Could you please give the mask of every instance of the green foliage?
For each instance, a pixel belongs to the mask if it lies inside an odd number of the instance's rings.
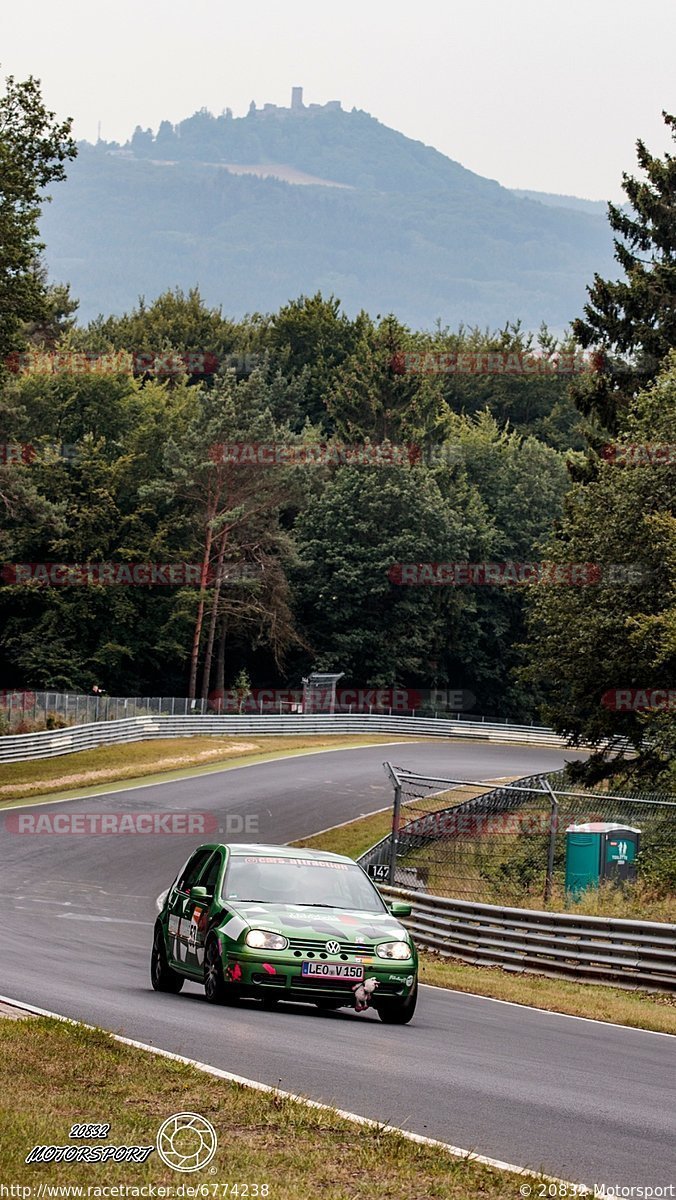
[[[79,333],[75,343],[100,354],[110,349],[125,350],[141,359],[145,356],[162,355],[172,352],[185,355],[201,353],[221,362],[234,346],[235,328],[232,322],[223,317],[220,308],[209,308],[203,301],[198,288],[191,288],[185,293],[178,287],[163,293],[148,306],[142,296],[136,308],[120,317],[99,318],[91,323],[87,330]]]
[[[248,672],[243,667],[235,677],[232,684],[232,689],[235,693],[239,712],[241,712],[244,704],[252,692],[252,684]]]
[[[615,256],[626,278],[612,282],[595,274],[584,316],[573,323],[574,335],[583,347],[600,348],[599,370],[580,381],[574,395],[582,413],[595,415],[614,433],[623,427],[627,408],[638,385],[644,387],[658,372],[665,355],[676,346],[676,156],[666,153],[663,160],[650,154],[641,139],[637,143],[637,157],[644,179],[623,174],[623,186],[630,207],[608,206],[609,223],[615,234]],[[664,121],[676,142],[676,117],[664,112]]]
[[[326,415],[326,399],[335,377],[342,372],[346,360],[354,351],[364,319],[360,317],[356,322],[351,322],[340,308],[340,303],[334,296],[326,300],[318,293],[310,298],[302,296],[284,306],[272,318],[261,342],[270,352],[278,368],[290,382],[303,384],[303,417],[314,423],[320,422]]]
[[[31,77],[22,83],[9,76],[6,81],[6,89],[0,100],[0,362],[16,347],[15,340],[25,322],[39,320],[47,314],[44,278],[37,261],[42,245],[38,236],[38,218],[45,199],[44,189],[52,183],[65,178],[65,163],[76,155],[75,144],[70,136],[71,120],[59,122],[43,103],[38,81]]]
[[[616,712],[605,695],[617,689],[672,689],[676,666],[676,484],[672,465],[623,466],[602,462],[594,481],[577,484],[567,498],[565,516],[559,531],[547,544],[547,556],[558,562],[600,564],[604,569],[625,568],[625,575],[594,586],[540,588],[532,593],[530,610],[531,664],[525,676],[547,691],[544,715],[557,729],[579,740],[597,743],[608,737],[624,737],[641,750],[640,764],[653,778],[668,770],[674,754],[674,711]],[[621,441],[632,443],[674,443],[676,432],[676,357],[669,364],[651,387],[637,396],[625,421],[626,431]]]
[[[503,855],[492,854],[485,857],[478,870],[478,874],[490,884],[494,890],[496,900],[506,901],[509,897],[518,899],[522,894],[543,892],[548,858],[549,834],[524,834],[506,842]],[[560,873],[565,867],[565,840],[557,837],[555,845],[554,870]]]
[[[4,673],[15,685],[89,691],[95,682],[111,694],[182,693],[188,684],[204,694],[244,671],[257,684],[296,679],[313,667],[337,666],[355,685],[466,689],[476,696],[476,710],[489,715],[533,717],[535,698],[512,677],[523,635],[523,596],[511,588],[405,588],[391,582],[387,572],[394,562],[528,559],[537,553],[538,540],[559,515],[567,481],[562,455],[535,438],[505,429],[487,409],[461,416],[448,405],[440,378],[400,373],[398,356],[418,338],[394,318],[347,320],[334,299],[301,298],[270,319],[255,317],[233,328],[195,294],[173,292],[125,317],[97,321],[87,329],[65,329],[56,348],[100,353],[124,348],[181,353],[205,340],[216,351],[250,359],[244,371],[223,368],[203,384],[180,373],[164,380],[134,373],[132,359],[109,373],[64,370],[48,374],[40,364],[9,381],[0,397],[9,436],[36,445],[41,461],[4,470],[13,514],[0,535],[6,562],[205,562],[213,572],[246,562],[259,570],[256,578],[228,580],[217,593],[209,589],[8,586],[0,589],[0,658]],[[400,467],[242,468],[215,461],[213,447],[223,443],[313,443],[330,439],[355,444],[390,439],[422,446],[422,457]],[[52,442],[76,446],[72,462],[45,451]]]
[[[642,834],[637,864],[639,878],[643,881],[659,895],[676,895],[676,822],[671,811],[663,817],[650,822],[647,828]]]
[[[373,686],[389,686],[430,676],[429,660],[443,655],[450,628],[456,629],[469,600],[451,589],[401,588],[391,582],[387,572],[396,563],[415,561],[448,561],[471,558],[486,542],[486,528],[480,510],[476,515],[460,496],[446,502],[434,476],[423,467],[409,470],[346,467],[334,471],[313,504],[301,514],[295,528],[300,562],[292,577],[302,619],[315,650],[318,670],[343,669],[350,678],[367,677]]]

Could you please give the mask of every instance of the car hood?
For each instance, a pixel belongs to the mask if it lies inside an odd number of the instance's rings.
[[[303,907],[290,904],[236,903],[229,901],[227,907],[233,912],[241,927],[257,927],[281,933],[288,937],[376,943],[385,940],[408,940],[408,935],[402,925],[389,913],[372,913],[359,910]],[[223,927],[227,932],[229,922]]]

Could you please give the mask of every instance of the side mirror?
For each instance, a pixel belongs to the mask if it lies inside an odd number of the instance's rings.
[[[201,886],[195,886],[190,889],[189,897],[191,901],[198,902],[207,902],[210,898],[206,888]]]
[[[388,906],[390,911],[393,916],[402,918],[411,916],[412,906],[410,903],[402,902],[393,902]]]

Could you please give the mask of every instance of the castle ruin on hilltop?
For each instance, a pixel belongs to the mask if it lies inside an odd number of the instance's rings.
[[[264,116],[285,115],[291,113],[295,115],[321,111],[342,111],[341,100],[329,101],[322,105],[315,103],[305,105],[303,101],[303,87],[292,87],[291,94],[291,103],[289,107],[280,106],[267,102],[260,110],[256,106],[255,101],[252,100],[249,109],[249,115]]]

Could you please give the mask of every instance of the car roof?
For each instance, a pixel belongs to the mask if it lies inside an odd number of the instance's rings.
[[[286,845],[274,845],[250,843],[232,843],[224,845],[232,856],[249,856],[297,859],[315,859],[351,863],[355,863],[352,858],[326,851],[295,847]]]

